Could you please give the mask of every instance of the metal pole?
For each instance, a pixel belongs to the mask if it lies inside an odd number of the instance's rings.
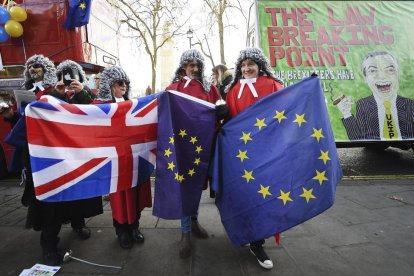
[[[191,37],[189,37],[189,42],[190,46],[189,44],[190,48],[190,50],[192,45],[191,41]]]

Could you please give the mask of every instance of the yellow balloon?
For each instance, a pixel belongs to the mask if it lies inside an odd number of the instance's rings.
[[[27,15],[26,10],[18,6],[13,6],[9,11],[9,12],[11,19],[16,21],[21,22],[25,21],[27,19]]]
[[[14,38],[20,37],[23,33],[23,29],[22,25],[18,22],[14,20],[11,20],[7,21],[4,27],[6,31],[7,34]]]

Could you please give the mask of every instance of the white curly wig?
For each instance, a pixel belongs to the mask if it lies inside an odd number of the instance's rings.
[[[112,87],[116,81],[124,81],[127,85],[127,89],[123,99],[129,100],[130,82],[129,78],[126,73],[121,67],[117,66],[111,66],[106,68],[102,71],[101,76],[99,90],[97,96],[97,100],[106,102],[113,100]]]
[[[200,52],[195,49],[190,49],[185,51],[184,51],[181,56],[179,65],[175,72],[172,82],[176,82],[181,80],[183,78],[184,66],[189,63],[193,61],[196,61],[200,72],[201,74],[200,82],[206,92],[210,91],[211,84],[207,79],[205,76],[204,71],[205,66],[204,61],[204,59]]]
[[[79,73],[80,80],[79,81],[85,85],[87,82],[86,74],[85,73],[81,66],[77,63],[71,60],[64,60],[66,61],[62,61],[57,67],[57,76],[58,80],[60,80],[62,75],[63,69],[66,68],[70,68],[73,70],[77,70]]]
[[[259,77],[264,75],[268,76],[272,78],[278,82],[283,85],[283,82],[279,79],[275,77],[274,72],[267,58],[264,54],[261,49],[257,48],[248,48],[241,50],[235,65],[235,68],[233,80],[226,88],[226,92],[231,88],[242,78],[241,65],[244,60],[249,59],[253,61],[258,65],[259,69]]]
[[[46,57],[42,55],[38,55],[36,54],[27,59],[26,63],[25,64],[25,69],[23,73],[25,84],[24,82],[25,89],[30,90],[33,86],[34,80],[31,78],[28,67],[32,64],[39,64],[43,67],[44,71],[43,84],[41,85],[45,88],[52,87],[57,83],[56,69],[54,63],[51,61]]]

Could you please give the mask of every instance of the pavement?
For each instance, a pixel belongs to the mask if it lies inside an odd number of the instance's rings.
[[[129,250],[120,248],[113,228],[109,203],[104,200],[104,214],[87,220],[87,226],[92,230],[92,236],[86,241],[79,240],[67,224],[62,228],[60,247],[63,250],[71,249],[75,257],[102,264],[123,267],[118,269],[93,266],[74,260],[64,263],[57,275],[233,275],[350,275],[354,276],[359,275],[414,275],[414,179],[401,179],[397,180],[344,180],[338,185],[335,205],[322,214],[283,233],[280,245],[276,245],[272,237],[266,241],[265,248],[275,265],[273,269],[268,271],[260,267],[249,251],[248,247],[234,248],[227,237],[220,220],[219,214],[213,200],[204,191],[200,208],[199,221],[209,232],[209,238],[204,240],[193,237],[193,249],[191,257],[184,260],[178,257],[178,243],[181,235],[179,221],[166,221],[153,216],[151,208],[144,211],[141,220],[141,229],[146,239],[143,244],[136,244]],[[24,187],[18,185],[18,179],[0,180],[0,275],[19,275],[23,269],[28,268],[41,261],[41,252],[39,242],[40,233],[24,228],[27,209],[21,205],[20,198]]]

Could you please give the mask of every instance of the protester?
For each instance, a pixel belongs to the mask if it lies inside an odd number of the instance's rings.
[[[198,51],[193,48],[182,53],[179,65],[173,78],[172,83],[164,90],[173,90],[184,93],[189,95],[214,104],[221,98],[216,87],[210,84],[206,79],[204,73],[204,59]],[[193,232],[197,237],[204,238],[208,238],[208,233],[199,223],[197,217],[198,214],[193,214],[193,216],[185,216],[181,218],[181,225],[182,235],[179,253],[181,258],[188,258],[191,254],[191,241],[190,232]]]
[[[219,89],[221,97],[225,100],[226,96],[225,89],[227,85],[229,85],[233,78],[231,70],[228,70],[226,66],[222,64],[220,64],[212,68],[212,75],[213,81],[214,81],[217,88]]]
[[[58,212],[58,204],[42,202],[36,199],[34,191],[34,187],[30,162],[30,157],[27,143],[23,147],[22,156],[24,168],[25,182],[25,187],[21,201],[24,206],[28,206],[28,210],[26,224],[27,229],[32,227],[37,231],[41,231],[40,242],[43,253],[44,263],[48,265],[58,265],[62,262],[63,256],[57,252],[57,244],[59,240],[57,236],[60,230],[61,222],[57,217]],[[52,61],[42,55],[34,55],[26,61],[24,73],[23,73],[25,82],[24,85],[27,90],[32,91],[38,100],[44,94],[52,91],[57,80],[55,67]],[[20,116],[18,112],[14,112],[11,110],[6,114],[2,114],[10,123],[14,124],[18,121]]]
[[[71,220],[71,224],[74,230],[81,239],[87,239],[90,235],[90,230],[85,227],[84,217],[88,217],[94,215],[102,213],[102,204],[99,197],[96,205],[86,204],[89,200],[85,200],[66,202],[45,202],[37,200],[35,196],[28,144],[26,143],[23,149],[23,158],[24,162],[26,179],[25,188],[22,198],[22,204],[29,207],[26,227],[32,227],[37,231],[41,231],[40,242],[43,253],[44,263],[48,265],[58,265],[62,263],[64,257],[57,251],[57,245],[59,241],[58,235],[62,225],[66,221]],[[59,74],[59,69],[56,70],[54,64],[47,58],[41,55],[34,55],[27,60],[24,75],[26,89],[33,91],[38,99],[43,95],[55,95],[64,100],[68,100],[68,95],[64,94],[65,89],[57,84],[57,77]],[[83,85],[79,81],[70,84],[70,88],[79,95],[87,92],[83,90]],[[73,96],[77,103],[82,103],[82,99],[87,103],[91,102],[89,97],[84,98],[77,96]],[[19,115],[14,112],[13,116],[8,118],[12,122],[17,120]],[[84,73],[79,65],[79,72]],[[62,62],[60,70],[65,67]],[[53,88],[56,84],[56,89]]]
[[[58,82],[57,82],[54,90],[48,94],[59,99],[72,104],[90,104],[95,97],[91,91],[86,85],[87,78],[85,73],[81,66],[77,63],[73,61],[69,60],[65,60],[57,66],[57,72]],[[65,84],[65,77],[67,80],[66,72],[73,72],[69,83]]]
[[[139,221],[143,208],[152,206],[151,195],[151,188],[149,179],[140,184],[138,188],[136,187],[110,194],[110,203],[112,211],[113,223],[119,243],[122,248],[130,249],[133,245],[133,241],[140,243],[144,242],[144,237],[139,228]],[[122,68],[117,66],[113,66],[105,69],[101,74],[100,87],[97,98],[93,103],[97,104],[102,103],[107,103],[122,102],[129,99],[130,82],[128,76]]]
[[[235,76],[228,88],[226,101],[230,112],[230,117],[232,118],[260,99],[270,94],[283,88],[282,82],[275,78],[272,70],[267,59],[259,48],[248,48],[241,51],[237,60],[235,68]],[[263,248],[264,240],[250,242],[250,250],[253,255],[255,255],[259,263],[263,268],[270,269],[273,267],[273,263],[266,253]]]

